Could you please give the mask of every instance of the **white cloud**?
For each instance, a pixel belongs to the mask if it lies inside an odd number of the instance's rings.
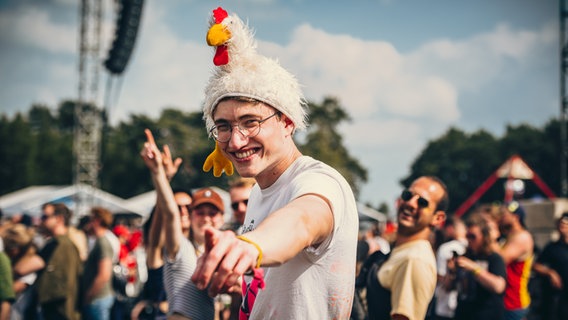
[[[476,92],[483,86],[497,81],[508,73],[534,65],[537,60],[542,59],[541,50],[549,50],[558,40],[558,30],[553,24],[549,24],[538,30],[515,30],[505,24],[500,24],[491,31],[477,35],[471,38],[455,41],[451,41],[447,39],[441,39],[430,41],[408,56],[406,68],[413,70],[418,74],[428,74],[435,73],[461,90],[466,90]]]
[[[77,42],[77,30],[67,25],[59,24],[51,20],[48,12],[35,7],[21,7],[14,11],[0,11],[0,29],[8,41],[25,45],[33,48],[47,51],[51,53],[72,53],[76,52]]]
[[[306,87],[306,96],[318,99],[323,96],[331,94],[337,96],[355,118],[363,118],[377,112],[385,112],[396,116],[429,117],[446,123],[456,120],[459,115],[457,103],[457,91],[451,83],[434,72],[420,73],[406,66],[407,58],[396,50],[392,44],[382,41],[365,41],[346,35],[332,35],[307,25],[302,25],[296,29],[289,45],[284,48],[276,45],[265,46],[262,50],[272,56],[278,56],[282,62],[292,70]]]

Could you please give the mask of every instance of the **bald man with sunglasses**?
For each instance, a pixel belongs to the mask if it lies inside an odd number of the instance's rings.
[[[369,319],[424,319],[435,289],[437,277],[436,262],[434,252],[429,241],[431,230],[441,225],[445,219],[445,212],[448,206],[449,200],[447,189],[444,183],[435,176],[423,176],[416,179],[408,189],[403,190],[396,203],[398,228],[395,245],[388,258],[381,266],[376,274],[379,286],[368,292]]]

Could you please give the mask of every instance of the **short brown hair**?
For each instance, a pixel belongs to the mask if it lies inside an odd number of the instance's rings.
[[[63,217],[65,226],[69,226],[72,215],[72,212],[65,204],[61,203],[54,203],[50,205],[52,205],[54,209],[54,215]]]
[[[113,216],[111,212],[107,209],[102,207],[93,207],[91,210],[91,215],[95,218],[99,219],[102,226],[109,229],[112,225],[113,221]]]

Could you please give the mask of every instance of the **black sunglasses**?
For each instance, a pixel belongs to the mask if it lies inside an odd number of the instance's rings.
[[[248,204],[248,199],[244,199],[246,200],[237,201],[232,203],[231,206],[233,210],[237,210],[240,204],[240,203],[244,203],[245,206],[249,205]]]
[[[404,201],[410,201],[415,195],[414,193],[407,189],[406,189],[402,191],[400,198]],[[425,208],[429,206],[429,201],[426,199],[420,196],[418,196],[418,198],[417,203],[420,208]]]
[[[472,240],[474,240],[478,237],[475,234],[471,233],[467,233],[466,236],[467,239]]]

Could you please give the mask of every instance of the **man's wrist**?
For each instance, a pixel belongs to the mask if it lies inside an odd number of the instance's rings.
[[[258,252],[257,258],[256,260],[256,264],[255,268],[260,268],[262,261],[263,254],[262,250],[259,245],[255,242],[251,240],[243,235],[238,235],[240,236],[235,237],[240,240],[248,243],[254,246]]]

